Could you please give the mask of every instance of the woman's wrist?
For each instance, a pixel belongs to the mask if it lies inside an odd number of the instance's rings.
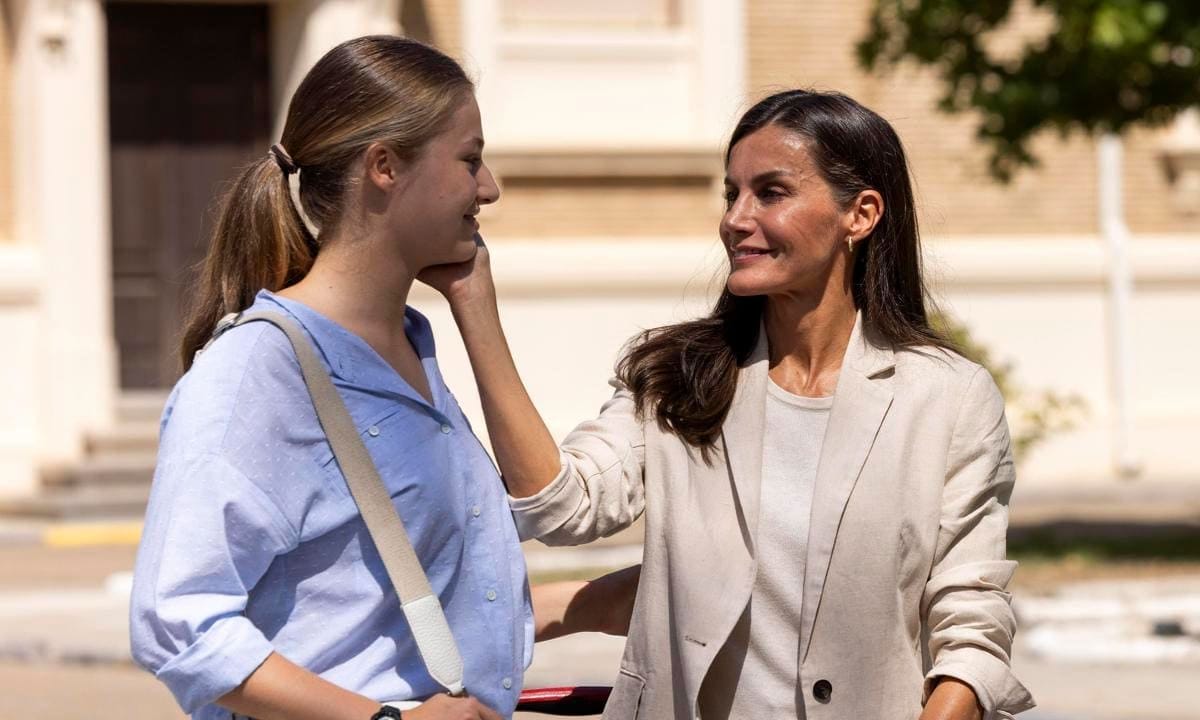
[[[936,684],[921,716],[921,720],[980,720],[983,715],[983,710],[973,689],[967,683],[952,677],[944,676],[936,679]]]
[[[490,280],[477,279],[472,280],[458,284],[448,290],[445,295],[456,321],[460,324],[495,315],[498,305],[494,286]]]

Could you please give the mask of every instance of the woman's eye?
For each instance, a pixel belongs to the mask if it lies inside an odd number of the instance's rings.
[[[465,160],[471,168],[471,170],[473,173],[478,171],[482,164],[482,159],[478,156],[473,156],[465,159]]]
[[[759,191],[759,197],[768,201],[772,201],[782,197],[784,193],[779,188],[769,187]]]
[[[732,206],[732,204],[736,201],[738,193],[734,190],[727,190],[724,194],[724,201],[727,208]]]

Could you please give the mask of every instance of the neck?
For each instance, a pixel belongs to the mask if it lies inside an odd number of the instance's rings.
[[[834,291],[822,293],[817,296],[789,295],[770,296],[765,307],[764,322],[769,344],[771,378],[777,383],[795,394],[815,396],[832,395],[856,319],[857,309],[848,288]]]
[[[386,347],[399,340],[405,340],[404,323],[407,300],[414,278],[403,259],[379,251],[386,245],[375,238],[358,238],[334,237],[324,242],[312,269],[300,282],[283,290],[278,294],[300,301],[356,334],[377,348]]]

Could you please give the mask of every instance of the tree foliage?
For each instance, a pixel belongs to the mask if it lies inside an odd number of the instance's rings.
[[[1064,135],[1074,130],[1120,133],[1134,124],[1161,125],[1170,121],[1180,110],[1200,104],[1200,0],[875,0],[867,34],[856,46],[860,63],[869,70],[910,61],[935,68],[944,84],[938,107],[948,112],[977,111],[981,117],[976,134],[990,148],[989,167],[995,177],[1007,181],[1019,167],[1037,163],[1029,148],[1030,139],[1043,128],[1054,128]],[[1011,32],[1015,5],[1023,2],[1033,7],[1032,14],[1048,17],[1046,32],[1022,41],[1016,52],[996,52],[1002,33]]]

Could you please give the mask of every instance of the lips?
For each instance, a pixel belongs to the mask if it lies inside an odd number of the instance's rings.
[[[480,211],[480,206],[475,206],[470,209],[470,211],[463,216],[466,221],[474,225],[477,230],[479,227],[477,216]]]
[[[773,251],[767,248],[742,247],[737,247],[732,249],[732,259],[735,264],[749,263],[771,255]]]

